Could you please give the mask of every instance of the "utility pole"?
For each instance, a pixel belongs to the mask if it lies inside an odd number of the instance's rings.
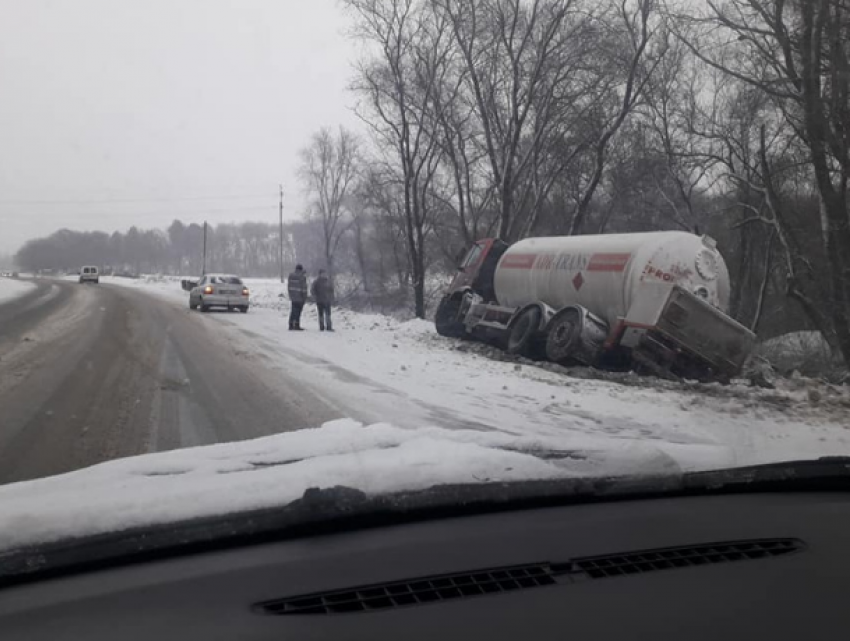
[[[284,194],[282,184],[279,184],[279,191],[280,196],[279,203],[279,257],[280,281],[282,284],[284,281],[283,247],[283,200]]]
[[[204,221],[203,242],[203,263],[202,276],[206,275],[206,266],[207,244],[207,228],[208,226],[207,221]]]

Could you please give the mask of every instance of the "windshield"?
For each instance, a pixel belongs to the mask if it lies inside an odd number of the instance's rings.
[[[817,21],[803,20],[801,3],[616,0],[314,0],[310,2],[187,0],[179,2],[0,0],[0,527],[0,550],[22,544],[289,504],[312,488],[346,487],[374,496],[443,486],[644,476],[676,478],[686,473],[850,454],[850,228],[847,223],[849,111],[844,108],[850,7],[839,3]]]

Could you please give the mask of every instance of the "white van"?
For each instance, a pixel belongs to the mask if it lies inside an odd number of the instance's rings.
[[[79,277],[79,283],[83,283],[90,282],[95,284],[99,283],[99,272],[97,266],[85,266],[80,270]]]

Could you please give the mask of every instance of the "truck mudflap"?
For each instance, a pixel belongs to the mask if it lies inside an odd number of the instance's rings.
[[[463,296],[462,293],[455,293],[442,297],[435,314],[435,326],[438,334],[445,337],[456,338],[462,337],[465,333],[465,327],[461,315],[461,308]]]
[[[718,378],[731,378],[739,373],[755,344],[755,333],[698,297],[677,286],[671,292],[654,327],[642,339],[636,354],[640,360],[641,353],[650,352],[656,363],[660,355],[664,367],[683,377],[704,378],[707,372]]]

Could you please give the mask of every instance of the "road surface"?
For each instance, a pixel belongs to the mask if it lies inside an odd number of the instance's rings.
[[[202,315],[127,288],[107,285],[79,285],[73,282],[42,280],[31,294],[0,306],[0,484],[62,473],[114,458],[182,447],[246,439],[318,425],[343,415],[280,368],[267,369],[262,361],[240,353],[207,323]]]

